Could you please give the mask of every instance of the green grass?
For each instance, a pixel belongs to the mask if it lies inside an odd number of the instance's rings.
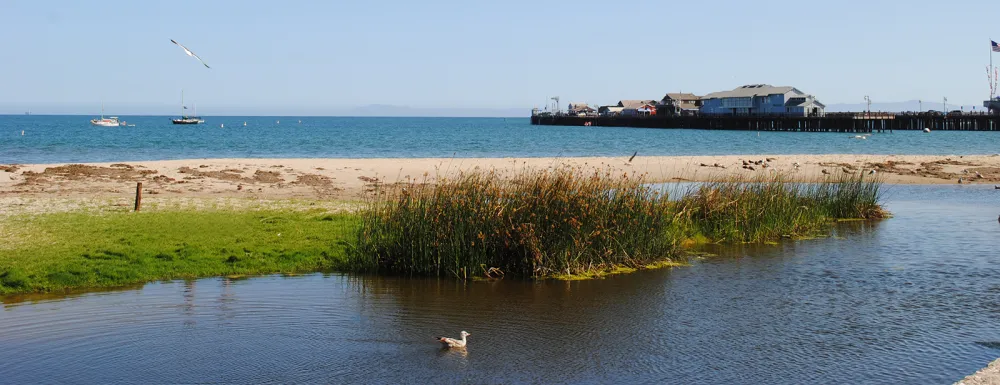
[[[357,226],[356,216],[345,214],[326,214],[322,212],[199,210],[186,209],[135,213],[121,212],[103,213],[73,212],[4,218],[1,229],[11,242],[0,246],[0,294],[53,291],[82,287],[110,287],[150,281],[213,276],[308,272],[339,268],[344,261],[346,242]]]
[[[836,220],[884,218],[879,200],[881,181],[860,175],[825,179],[812,184],[787,183],[779,176],[750,179],[734,179],[697,185],[673,199],[649,186],[643,176],[562,168],[549,171],[526,171],[511,176],[476,171],[432,184],[383,185],[357,214],[329,214],[325,209],[302,210],[302,205],[269,207],[157,208],[143,213],[86,211],[0,217],[0,294],[61,291],[66,289],[114,287],[161,280],[338,270],[371,273],[490,279],[506,277],[578,279],[681,264],[692,247],[706,243],[773,242],[781,238],[823,235]]]

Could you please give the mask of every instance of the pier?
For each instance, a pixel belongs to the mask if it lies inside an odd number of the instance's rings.
[[[863,113],[829,113],[821,117],[763,116],[733,116],[729,115],[709,116],[576,116],[557,114],[532,114],[531,125],[582,126],[653,128],[668,129],[699,129],[722,130],[760,131],[818,132],[861,133],[886,132],[929,129],[933,131],[1000,131],[1000,116],[983,114],[913,114]]]

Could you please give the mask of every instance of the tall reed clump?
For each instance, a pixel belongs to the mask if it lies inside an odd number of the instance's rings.
[[[879,219],[884,218],[889,214],[881,207],[881,188],[883,184],[883,178],[876,176],[867,176],[862,173],[845,175],[826,183],[811,184],[815,188],[811,193],[815,200],[822,203],[826,215],[836,219]]]
[[[885,217],[885,213],[879,205],[881,180],[860,174],[821,180],[814,183],[788,183],[781,174],[752,178],[731,177],[722,181],[705,183],[692,189],[679,201],[679,208],[699,232],[712,241],[746,243],[767,241],[782,237],[811,235],[827,229],[832,221],[840,219],[873,219]]]
[[[676,255],[684,231],[667,196],[650,188],[641,177],[603,171],[590,173],[570,168],[560,168],[550,171],[526,171],[507,176],[491,172],[471,172],[434,183],[383,187],[370,200],[368,209],[361,213],[361,225],[354,250],[350,254],[348,268],[357,271],[418,275],[469,277],[511,275],[536,278],[554,275],[587,273],[619,267],[636,267],[663,260]]]

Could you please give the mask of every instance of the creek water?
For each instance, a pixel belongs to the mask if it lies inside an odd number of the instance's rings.
[[[903,384],[952,383],[1000,356],[1000,243],[1000,190],[978,186],[888,186],[887,199],[893,218],[877,222],[846,223],[838,226],[832,237],[753,246],[712,248],[715,254],[681,268],[646,271],[599,280],[566,282],[505,281],[464,283],[447,280],[317,274],[293,277],[268,276],[242,280],[210,279],[153,283],[134,288],[57,297],[9,297],[0,299],[0,383],[633,383],[734,384],[872,383]],[[471,333],[466,351],[442,351],[434,340],[435,335],[457,336],[462,329]]]

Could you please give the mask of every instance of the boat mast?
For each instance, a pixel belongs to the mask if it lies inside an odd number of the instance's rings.
[[[182,112],[180,116],[183,119],[185,117],[184,110],[184,91],[182,88],[182,96],[181,100],[182,102],[181,104],[182,108]]]

